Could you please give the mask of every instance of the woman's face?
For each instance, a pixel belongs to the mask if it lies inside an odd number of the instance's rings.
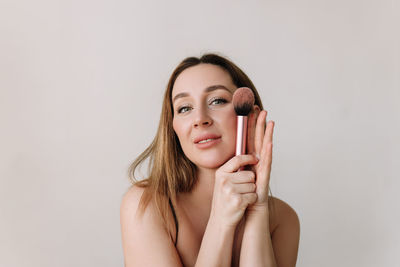
[[[176,79],[172,92],[172,97],[174,113],[173,120],[173,127],[179,139],[183,152],[197,167],[216,169],[235,155],[236,123],[236,115],[233,107],[232,100],[233,93],[237,88],[233,83],[229,73],[220,67],[212,64],[199,64],[183,71]]]

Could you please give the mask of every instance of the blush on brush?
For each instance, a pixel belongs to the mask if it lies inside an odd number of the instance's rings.
[[[251,89],[246,87],[243,87],[239,88],[234,92],[232,101],[234,106],[235,111],[238,116],[247,116],[251,111],[253,107],[255,100],[254,95]]]

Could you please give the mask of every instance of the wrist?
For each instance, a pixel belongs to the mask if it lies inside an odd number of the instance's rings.
[[[265,221],[269,222],[270,215],[269,212],[268,206],[264,207],[259,206],[257,207],[249,207],[246,211],[245,215],[246,221],[253,221],[251,220],[260,221]]]
[[[246,214],[252,215],[255,214],[259,214],[259,216],[269,216],[269,208],[268,203],[264,204],[254,204],[250,206],[248,206],[246,210]]]

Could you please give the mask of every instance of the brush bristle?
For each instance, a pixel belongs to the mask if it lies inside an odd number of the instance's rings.
[[[238,116],[247,116],[251,111],[253,107],[255,100],[254,95],[251,89],[246,87],[241,87],[236,90],[233,95],[233,103],[235,111]]]

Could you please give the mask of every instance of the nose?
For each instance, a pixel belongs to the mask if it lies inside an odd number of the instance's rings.
[[[193,127],[197,128],[203,126],[208,126],[212,125],[213,121],[212,119],[205,108],[199,108],[195,113],[195,115],[193,123]]]

